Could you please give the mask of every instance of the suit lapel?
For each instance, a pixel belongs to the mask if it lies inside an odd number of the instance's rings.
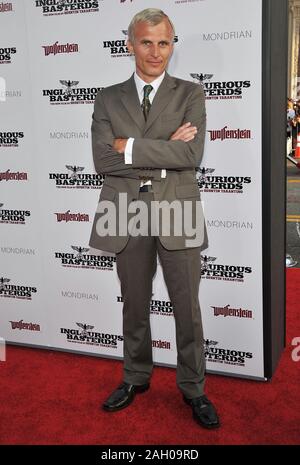
[[[165,108],[174,96],[176,86],[176,82],[175,78],[171,77],[166,72],[166,74],[153,100],[149,114],[147,120],[144,131],[146,133],[160,114]]]
[[[146,124],[145,122],[139,99],[134,79],[134,75],[122,85],[121,92],[121,100],[128,113],[140,129],[145,133],[147,132],[160,114],[165,108],[174,96],[176,85],[176,79],[166,74],[153,100]]]
[[[121,89],[122,95],[121,99],[123,104],[131,117],[135,122],[140,129],[143,130],[145,125],[145,121],[141,107],[134,79],[134,74],[130,79],[124,83]]]

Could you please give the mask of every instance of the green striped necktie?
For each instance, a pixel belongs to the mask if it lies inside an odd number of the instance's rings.
[[[146,121],[151,107],[150,98],[149,100],[149,95],[153,89],[154,88],[150,85],[145,85],[144,88],[144,97],[142,103],[142,108],[145,120]]]

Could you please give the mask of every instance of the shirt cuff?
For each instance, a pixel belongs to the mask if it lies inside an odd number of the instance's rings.
[[[166,178],[166,169],[162,169],[161,172],[161,178]]]
[[[125,148],[124,157],[125,164],[132,164],[132,150],[133,146],[134,138],[128,138]]]

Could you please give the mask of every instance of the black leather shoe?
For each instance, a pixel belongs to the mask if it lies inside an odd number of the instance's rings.
[[[107,400],[103,403],[102,408],[106,411],[112,412],[120,410],[130,405],[133,401],[136,393],[141,393],[147,391],[151,385],[149,383],[141,385],[134,385],[123,382],[110,396]]]
[[[183,398],[186,403],[192,407],[193,414],[193,418],[202,426],[209,429],[218,428],[220,425],[218,415],[214,406],[205,395],[199,397],[191,399],[187,399],[184,395]]]

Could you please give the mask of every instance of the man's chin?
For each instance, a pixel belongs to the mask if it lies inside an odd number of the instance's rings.
[[[154,78],[159,77],[164,71],[164,69],[160,67],[161,68],[152,67],[150,70],[149,68],[148,75]]]

